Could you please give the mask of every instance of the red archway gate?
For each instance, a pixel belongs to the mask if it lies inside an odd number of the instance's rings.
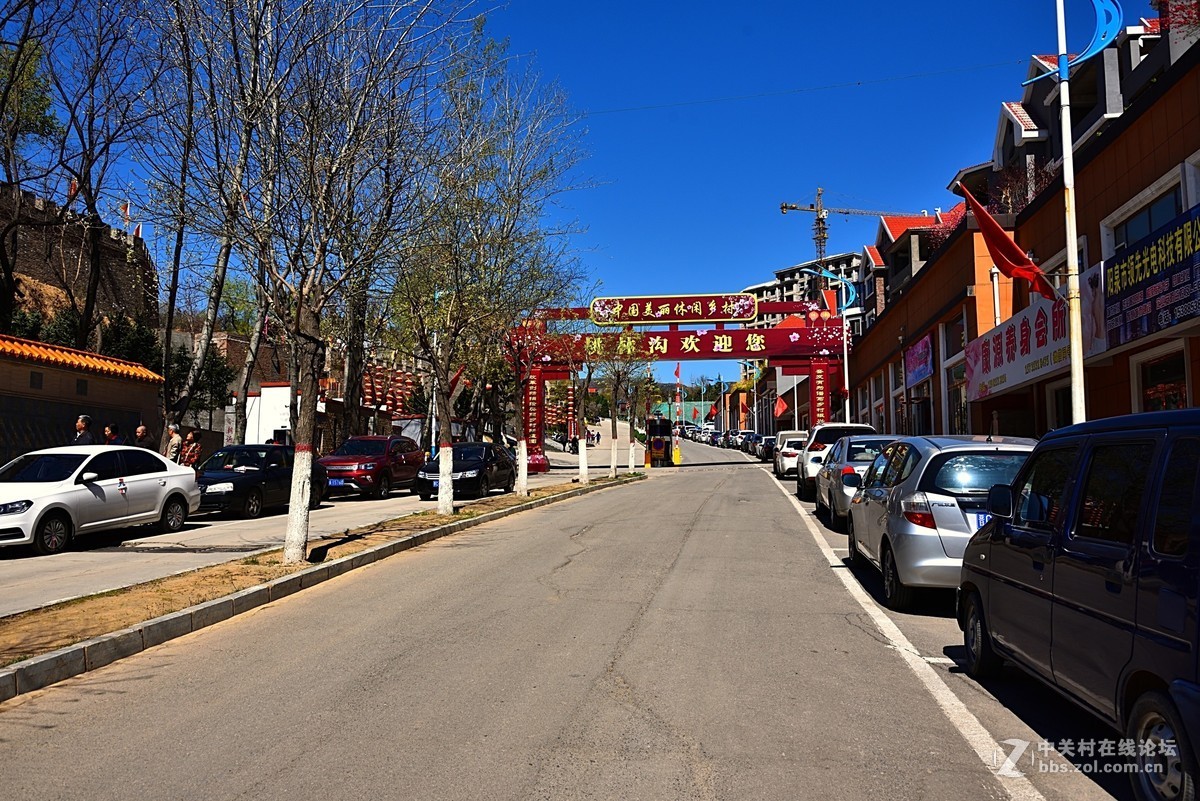
[[[726,359],[766,361],[768,368],[781,367],[786,375],[809,376],[810,409],[814,423],[828,420],[831,393],[842,370],[844,320],[836,315],[836,292],[822,292],[824,304],[807,301],[760,302],[750,293],[695,295],[610,297],[595,298],[588,307],[536,310],[511,336],[517,371],[525,385],[523,422],[531,472],[549,470],[543,447],[545,430],[545,381],[565,379],[590,359],[615,357],[664,362]],[[765,315],[791,315],[790,327],[747,328]],[[580,331],[553,330],[579,324]],[[666,325],[661,329],[642,328]],[[592,330],[581,330],[590,323]]]

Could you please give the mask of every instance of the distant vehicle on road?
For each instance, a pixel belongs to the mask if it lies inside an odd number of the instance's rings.
[[[507,449],[484,442],[454,443],[453,450],[452,479],[456,494],[479,497],[487,496],[493,488],[499,488],[504,492],[511,492],[515,486],[517,468]],[[418,473],[414,489],[422,501],[428,500],[439,490],[440,472],[440,460],[435,458],[426,462]]]
[[[127,446],[78,446],[47,449],[24,454],[0,468],[0,546],[30,544],[37,553],[47,555],[61,552],[78,535],[156,521],[163,532],[180,531],[190,513],[196,511],[201,502],[195,471],[167,460],[150,450]]]
[[[797,493],[803,501],[815,499],[816,476],[822,465],[830,447],[839,439],[844,436],[873,434],[877,433],[873,427],[867,424],[845,423],[821,423],[811,428],[806,442],[797,460]]]
[[[247,518],[258,518],[266,508],[289,504],[294,462],[294,451],[291,445],[228,445],[214,452],[198,469],[197,481],[201,491],[200,511],[232,512]],[[316,507],[327,492],[327,469],[318,461],[314,461],[312,468],[312,487],[309,506]]]
[[[842,476],[854,473],[862,477],[879,454],[895,437],[872,435],[859,435],[840,438],[832,447],[816,477],[816,509],[819,515],[823,508],[828,517],[829,523],[835,528],[843,524],[856,489],[843,485]]]
[[[357,492],[365,497],[386,498],[394,487],[413,487],[419,470],[425,461],[425,453],[414,440],[403,436],[352,436],[330,454],[318,460],[327,470],[330,495],[342,492]]]
[[[776,440],[775,436],[765,436],[758,444],[756,448],[756,454],[761,461],[771,461],[773,457]]]

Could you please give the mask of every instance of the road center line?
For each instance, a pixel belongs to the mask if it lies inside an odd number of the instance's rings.
[[[997,741],[954,693],[927,660],[917,650],[895,624],[879,607],[848,570],[833,570],[834,574],[871,619],[877,628],[925,687],[948,719],[1000,784],[1009,798],[1019,801],[1045,801],[1044,796],[1024,776],[1002,776],[991,769],[998,750]],[[793,493],[773,476],[770,476],[777,486],[796,508],[806,529],[831,566],[841,568],[844,564],[811,521],[810,516]],[[764,473],[771,474],[763,467]]]

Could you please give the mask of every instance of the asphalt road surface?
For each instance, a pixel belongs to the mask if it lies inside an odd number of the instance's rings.
[[[654,471],[651,479],[492,523],[437,541],[80,677],[0,705],[4,765],[0,796],[17,799],[503,799],[1089,799],[1110,797],[1107,788],[1080,773],[1037,773],[1001,778],[989,760],[1003,739],[1049,737],[1051,725],[1066,738],[1104,731],[1017,675],[984,689],[959,674],[953,660],[961,636],[937,595],[916,615],[884,615],[872,599],[874,577],[853,575],[841,562],[845,539],[819,525],[766,471],[740,454],[686,443],[684,468]],[[1036,709],[1006,706],[997,696],[1033,698]]]

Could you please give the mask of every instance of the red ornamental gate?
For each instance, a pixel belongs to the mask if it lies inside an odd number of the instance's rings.
[[[844,321],[836,315],[836,291],[824,291],[824,305],[813,302],[760,302],[751,294],[615,297],[594,299],[589,307],[538,310],[513,333],[512,342],[519,360],[518,375],[525,381],[524,430],[532,473],[550,469],[544,451],[546,381],[567,379],[590,359],[627,358],[661,362],[726,359],[766,361],[768,368],[780,367],[786,376],[809,376],[810,413],[813,424],[829,420],[831,391],[841,383]],[[616,328],[613,332],[562,333],[551,331],[554,321],[589,321],[596,326]],[[789,325],[772,328],[742,328],[765,315],[791,315]],[[568,419],[575,420],[573,404],[568,403]],[[664,326],[663,330],[644,330],[642,326]]]

